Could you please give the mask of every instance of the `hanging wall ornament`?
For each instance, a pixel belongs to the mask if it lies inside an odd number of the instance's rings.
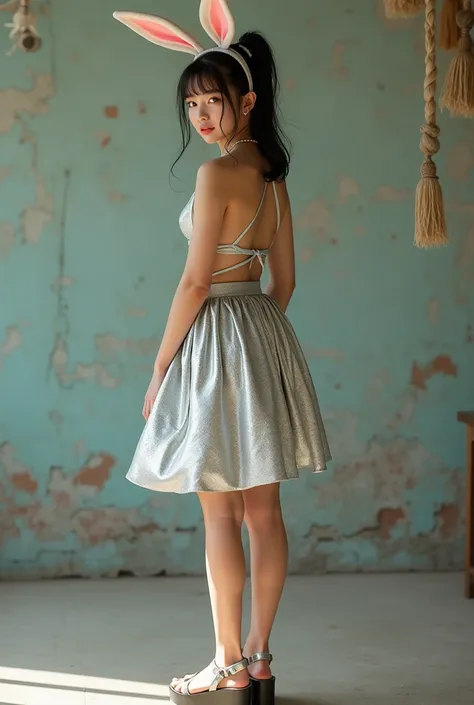
[[[436,122],[436,80],[437,76],[435,34],[435,0],[425,0],[425,78],[424,82],[425,122],[421,129],[421,135],[420,148],[425,156],[421,169],[421,178],[416,188],[415,203],[415,235],[414,242],[417,247],[426,248],[443,246],[448,242],[442,192],[433,157],[440,150],[439,134],[440,130]]]
[[[458,44],[458,50],[451,62],[445,80],[440,102],[441,106],[447,108],[453,116],[474,117],[474,62],[473,43],[470,32],[474,24],[474,13],[470,0],[462,0],[462,9],[457,14],[457,22],[459,26],[461,35]]]
[[[440,18],[439,26],[438,43],[440,48],[447,51],[457,48],[461,34],[460,28],[457,22],[457,12],[462,9],[462,0],[444,0]]]

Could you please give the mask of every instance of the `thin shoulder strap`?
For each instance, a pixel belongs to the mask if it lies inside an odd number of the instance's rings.
[[[277,220],[276,229],[270,245],[268,249],[271,249],[276,236],[279,230],[281,222],[281,212],[279,200],[275,181],[272,182],[274,196],[275,200],[276,212]]]
[[[275,181],[273,181],[272,184],[274,195],[276,208],[277,220],[276,233],[279,229],[281,220],[281,216],[280,205]]]
[[[261,198],[256,212],[252,220],[242,233],[238,237],[231,245],[238,245],[242,239],[252,227],[257,219],[264,201],[265,196],[267,188],[267,181],[265,184]]]

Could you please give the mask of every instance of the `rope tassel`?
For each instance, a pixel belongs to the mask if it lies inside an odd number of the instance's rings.
[[[432,158],[440,149],[439,134],[440,130],[436,122],[436,102],[435,98],[437,73],[436,62],[435,35],[435,0],[425,0],[425,74],[424,89],[425,111],[425,123],[421,129],[421,135],[420,148],[425,156],[421,169],[421,178],[416,188],[415,201],[415,232],[414,243],[417,247],[424,248],[443,246],[448,242],[442,191],[437,174],[436,166]]]
[[[457,13],[457,21],[461,34],[458,45],[458,51],[451,62],[446,77],[440,103],[442,107],[448,108],[452,116],[474,117],[474,62],[473,43],[470,32],[474,24],[474,12],[471,6],[471,0],[463,0],[463,9]]]
[[[460,37],[460,29],[456,19],[458,11],[462,9],[461,0],[444,0],[444,2],[441,13],[439,31],[439,47],[444,50],[448,51],[457,48]]]
[[[385,13],[387,17],[392,19],[401,18],[408,18],[418,14],[422,11],[424,4],[424,0],[385,0]]]

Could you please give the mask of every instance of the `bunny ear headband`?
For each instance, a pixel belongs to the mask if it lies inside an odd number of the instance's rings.
[[[165,48],[192,54],[196,58],[210,52],[220,52],[230,55],[240,64],[246,75],[249,86],[249,91],[253,91],[253,82],[249,66],[243,57],[236,51],[230,47],[234,36],[235,30],[234,20],[226,0],[201,0],[199,14],[201,25],[217,46],[206,50],[188,34],[175,24],[165,19],[153,15],[133,12],[114,12],[112,16],[146,39]],[[245,47],[238,45],[252,57],[250,51]]]

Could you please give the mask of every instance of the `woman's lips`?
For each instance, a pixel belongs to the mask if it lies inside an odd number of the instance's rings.
[[[209,134],[215,129],[212,127],[207,127],[205,128],[200,128],[201,134]]]

